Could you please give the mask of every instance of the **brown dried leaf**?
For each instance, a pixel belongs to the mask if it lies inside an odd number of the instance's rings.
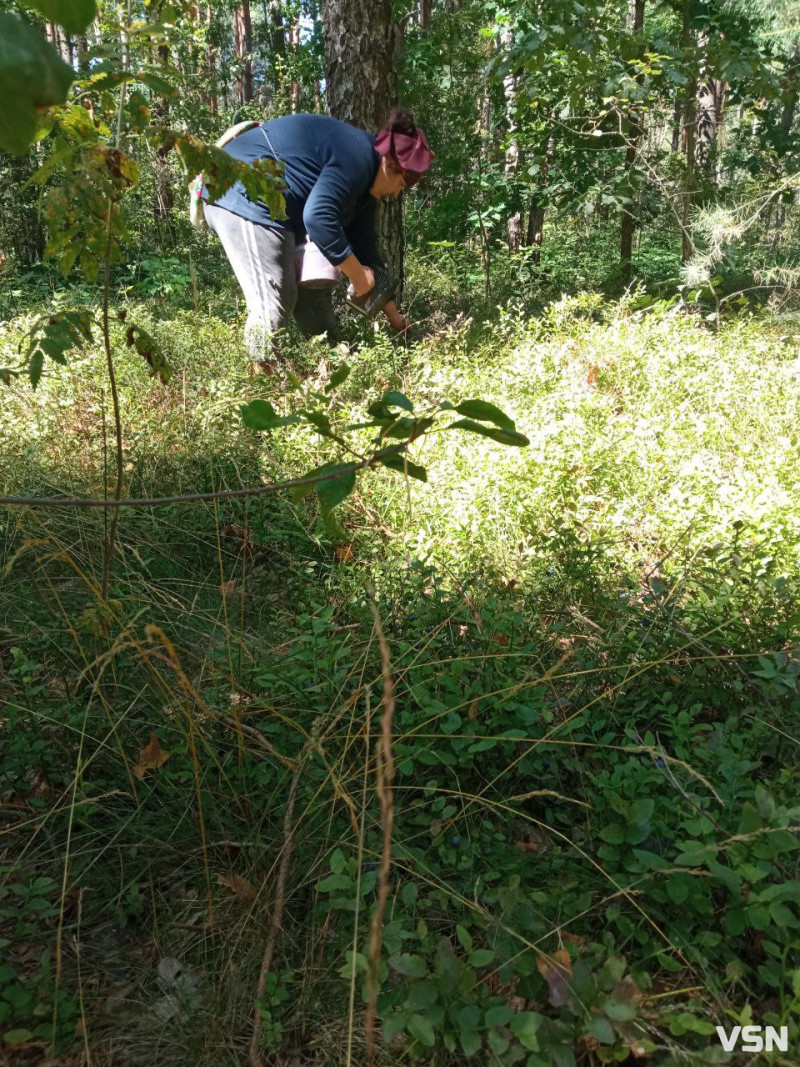
[[[149,744],[140,750],[137,764],[132,769],[134,775],[141,780],[149,770],[159,769],[170,758],[170,752],[161,748],[156,734],[151,731]]]
[[[566,1006],[568,983],[573,976],[569,954],[565,949],[559,949],[551,957],[541,956],[537,959],[537,967],[540,973],[547,983],[549,990],[549,999],[552,1006],[557,1007]]]
[[[251,901],[255,899],[256,895],[256,889],[248,880],[239,875],[233,873],[227,876],[220,874],[217,875],[217,883],[230,889],[235,898],[242,901]]]
[[[539,851],[540,845],[534,841],[518,840],[515,845],[516,849],[522,852],[526,852],[531,853]]]
[[[469,706],[468,713],[468,719],[471,721],[475,721],[478,716],[479,706],[479,702],[477,698],[474,698],[471,702]]]
[[[341,544],[336,547],[335,552],[338,563],[349,563],[353,558],[354,554],[352,545],[348,544]]]
[[[594,364],[590,364],[587,371],[586,380],[587,384],[591,386],[596,385],[599,379],[599,368]]]

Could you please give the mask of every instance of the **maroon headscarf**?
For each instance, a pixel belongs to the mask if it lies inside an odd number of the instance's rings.
[[[423,130],[418,127],[414,136],[393,131],[390,127],[384,127],[376,136],[375,149],[379,155],[391,157],[397,165],[408,187],[415,185],[432,164],[435,155],[429,147]]]

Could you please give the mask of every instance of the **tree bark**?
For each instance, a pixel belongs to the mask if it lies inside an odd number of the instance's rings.
[[[373,133],[380,129],[396,99],[396,62],[402,38],[393,14],[391,0],[321,0],[325,40],[326,87],[328,108],[332,116]],[[399,280],[402,289],[404,241],[402,215],[402,202],[399,198],[378,206],[377,219],[378,234],[387,267]]]
[[[235,8],[233,12],[236,53],[238,62],[236,83],[238,100],[240,104],[250,103],[253,97],[252,60],[252,33],[249,0],[244,0]]]
[[[543,193],[555,155],[555,137],[551,134],[547,146],[545,158],[540,168],[537,184],[538,192],[531,197],[530,208],[526,236],[526,245],[535,249],[533,257],[534,262],[538,265],[541,259],[541,250],[543,242],[543,232],[546,209],[543,202]]]
[[[628,117],[627,142],[625,162],[626,185],[632,201],[633,191],[634,169],[643,133],[643,126],[641,117],[636,108],[631,108]],[[623,212],[621,220],[620,251],[621,281],[624,287],[628,287],[632,279],[632,257],[635,220],[632,205]],[[635,38],[642,35],[644,26],[645,0],[632,0],[630,12],[631,16],[631,30]],[[637,76],[637,80],[641,81],[641,76]]]
[[[211,32],[213,12],[210,2],[206,8],[205,30],[206,36],[206,82],[205,93],[211,116],[217,116],[218,108],[216,90],[216,60],[215,49],[211,41]]]
[[[431,15],[431,0],[420,0],[419,7],[419,23],[421,31],[426,34],[430,31]]]
[[[689,66],[689,76],[686,92],[684,112],[684,142],[686,162],[684,181],[682,221],[682,261],[684,265],[690,260],[694,252],[694,246],[691,236],[691,214],[693,206],[696,165],[695,143],[696,135],[696,114],[698,75],[694,33],[692,27],[692,0],[683,0],[683,20],[682,43],[685,60]]]
[[[297,69],[297,65],[300,41],[300,27],[299,20],[296,19],[291,22],[289,39],[295,70]],[[293,114],[299,112],[301,89],[300,83],[296,76],[292,79],[291,92],[291,111]]]
[[[503,79],[508,139],[505,160],[505,172],[508,191],[512,194],[520,157],[519,146],[517,137],[516,112],[517,82],[514,73],[511,69]],[[518,253],[522,244],[522,218],[520,210],[516,210],[507,219],[507,236],[509,253]],[[507,25],[501,36],[501,42],[505,51],[510,52],[514,43],[513,29]]]

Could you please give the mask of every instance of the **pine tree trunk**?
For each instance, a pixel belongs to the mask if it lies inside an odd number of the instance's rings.
[[[513,71],[509,71],[503,79],[508,134],[505,163],[505,172],[508,189],[512,192],[520,157],[517,135],[516,113],[517,81]],[[509,252],[513,254],[519,252],[522,242],[522,213],[518,210],[512,213],[507,221],[507,236]],[[510,52],[514,43],[513,30],[508,25],[502,33],[501,42],[505,51]]]
[[[299,20],[293,20],[290,27],[290,34],[289,38],[295,70],[297,70],[300,39],[300,27]],[[300,83],[295,76],[292,81],[291,90],[291,111],[293,114],[299,112],[301,88]]]
[[[251,102],[253,98],[252,60],[252,33],[249,0],[242,0],[241,4],[234,10],[234,30],[237,58],[238,62],[236,83],[238,100],[240,104]]]
[[[535,249],[533,260],[538,265],[541,259],[541,249],[543,242],[543,233],[546,209],[543,203],[543,193],[555,155],[555,137],[551,134],[547,146],[545,159],[541,166],[537,182],[538,193],[532,196],[530,206],[526,236],[526,245]]]
[[[636,108],[631,108],[628,118],[627,143],[625,162],[626,183],[631,200],[633,197],[633,185],[634,169],[643,132],[642,119]],[[632,209],[624,210],[621,219],[620,252],[621,282],[626,287],[630,285],[632,278],[632,259],[635,218]],[[644,26],[645,0],[631,0],[631,31],[636,38],[642,35]],[[639,75],[636,80],[642,80]]]
[[[207,102],[212,116],[217,116],[218,108],[216,90],[216,61],[215,48],[211,42],[212,12],[212,7],[210,3],[206,6],[206,85],[205,89]]]
[[[402,37],[393,14],[391,0],[322,0],[322,12],[325,35],[326,90],[329,111],[332,116],[374,133],[381,128],[391,107],[396,101],[396,61]],[[402,202],[400,198],[378,205],[378,234],[387,267],[399,279],[402,287],[404,242],[402,215]]]

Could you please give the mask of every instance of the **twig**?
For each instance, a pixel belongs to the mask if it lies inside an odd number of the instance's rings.
[[[370,929],[367,978],[368,1000],[365,1019],[366,1067],[371,1067],[374,1054],[374,1032],[376,1016],[383,919],[390,886],[392,832],[393,826],[393,794],[394,766],[392,736],[392,726],[395,703],[393,680],[391,670],[389,649],[374,599],[370,595],[370,607],[373,617],[380,652],[383,687],[383,713],[381,717],[381,730],[375,750],[376,764],[376,788],[380,801],[383,844],[379,876],[378,898]]]
[[[260,1004],[266,990],[266,978],[271,968],[276,943],[281,928],[286,892],[286,884],[294,841],[294,831],[293,816],[300,776],[304,763],[301,758],[297,764],[292,780],[283,825],[283,844],[272,917],[264,949],[257,988],[253,1032],[250,1048],[249,1060],[251,1067],[263,1067],[259,1049],[262,1027],[262,1016]]]
[[[315,484],[330,477],[330,472],[248,488],[150,498],[130,498],[106,500],[100,498],[18,497],[0,497],[0,506],[20,505],[34,507],[64,507],[117,508],[129,506],[157,506],[177,503],[196,502],[257,496],[290,488]],[[355,472],[373,466],[380,461],[373,455],[359,462],[346,465],[340,474]],[[381,455],[397,454],[401,455],[410,442],[381,449]]]

